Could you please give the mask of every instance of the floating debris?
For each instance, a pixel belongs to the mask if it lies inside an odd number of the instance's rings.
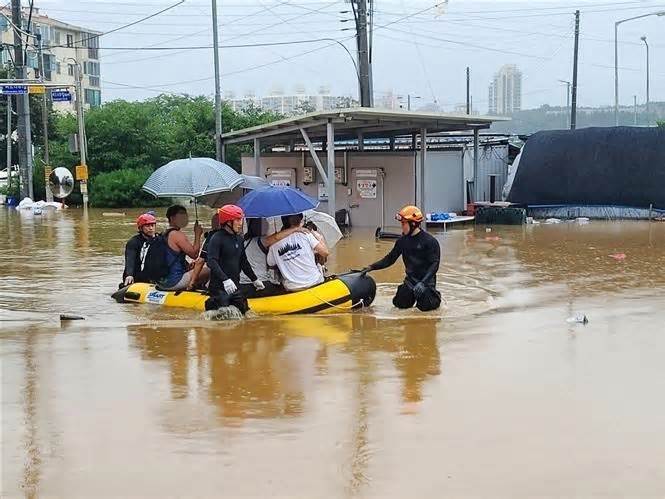
[[[586,315],[582,313],[579,313],[574,316],[567,319],[566,322],[571,323],[587,324],[589,322],[588,319]]]
[[[84,320],[86,319],[82,316],[75,315],[69,314],[60,314],[60,321],[71,321],[80,320]]]
[[[624,253],[618,253],[614,254],[608,255],[609,257],[614,259],[617,261],[624,261],[626,258],[626,254]]]

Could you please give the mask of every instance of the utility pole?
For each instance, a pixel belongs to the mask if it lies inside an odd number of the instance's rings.
[[[84,112],[84,108],[82,86],[82,72],[78,60],[74,62],[76,85],[75,89],[76,95],[76,106],[78,126],[78,137],[81,165],[87,174],[87,154],[86,148],[87,144],[85,133]],[[80,188],[83,200],[84,210],[88,208],[88,196],[87,175],[86,173],[86,179],[80,179]]]
[[[48,186],[48,180],[51,172],[51,168],[49,156],[49,148],[48,115],[47,94],[46,90],[43,94],[42,105],[42,114],[44,141],[44,169],[46,201],[51,203],[53,200],[53,195]],[[38,57],[40,79],[43,83],[45,79],[45,70],[43,48],[41,33],[37,36],[39,56]]]
[[[641,39],[644,43],[646,47],[646,106],[647,120],[649,119],[648,116],[650,109],[650,80],[649,57],[649,45],[647,41],[647,37],[642,35]]]
[[[219,53],[218,30],[217,1],[212,0],[212,12],[213,34],[213,44],[215,83],[215,133],[216,155],[216,160],[220,162],[224,160],[222,137],[222,110],[221,91],[220,74]]]
[[[355,12],[354,10],[356,25],[356,33],[358,57],[360,95],[361,107],[373,107],[373,90],[371,80],[371,67],[369,59],[368,30],[368,23],[367,0],[353,0],[357,5]]]
[[[7,95],[6,112],[6,127],[7,125],[6,134],[6,154],[7,176],[7,184],[8,188],[11,188],[12,182],[12,146],[11,142],[12,128],[12,104],[11,95]]]
[[[466,69],[466,114],[469,115],[471,114],[470,90],[470,67],[467,66]]]
[[[575,14],[575,30],[574,53],[573,73],[572,92],[571,116],[570,127],[571,130],[576,129],[577,93],[578,71],[579,40],[580,11],[578,9]]]
[[[20,190],[20,194],[21,198],[29,197],[33,200],[34,196],[32,179],[33,171],[32,142],[30,119],[29,94],[16,95],[17,112],[18,116],[17,127],[19,154]],[[20,31],[22,25],[21,4],[21,0],[12,0],[12,21],[16,28],[14,30],[14,49],[15,53],[14,57],[16,72],[16,78],[20,80],[26,79],[26,70],[24,58],[22,35]]]

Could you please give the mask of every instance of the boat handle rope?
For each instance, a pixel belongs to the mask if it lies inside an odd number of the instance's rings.
[[[342,306],[336,305],[322,298],[318,295],[311,289],[307,289],[308,292],[314,295],[314,297],[323,303],[333,308],[344,310],[351,310],[355,308],[362,307],[364,306],[364,299],[361,298],[357,303],[353,304],[353,303],[349,306]]]

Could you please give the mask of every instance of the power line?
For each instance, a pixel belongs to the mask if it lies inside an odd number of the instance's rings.
[[[588,7],[594,8],[603,7],[607,7],[621,5],[632,5],[639,4],[641,9],[646,6],[644,0],[631,0],[629,1],[593,4],[588,4]],[[515,12],[515,9],[504,9],[500,10],[490,10],[468,11],[463,10],[452,13],[452,15],[484,14],[498,14]],[[574,7],[562,6],[555,7],[539,7],[519,8],[519,12],[540,12],[556,10],[565,10],[566,13],[570,13],[569,9]],[[394,13],[378,10],[377,13],[388,15],[400,16],[404,13]]]
[[[259,29],[245,33],[241,35],[236,35],[226,39],[227,42],[234,39],[240,38],[254,34],[260,32],[265,28],[259,28]],[[183,35],[171,40],[170,41],[176,41],[191,36],[209,32],[210,28],[205,29],[195,33]],[[300,14],[302,15],[294,16],[288,20],[294,20],[310,14]],[[252,17],[257,13],[251,13],[242,18],[236,19],[239,20]],[[169,41],[163,41],[155,44],[152,46],[157,46],[162,45],[169,42]],[[328,2],[325,7],[329,7],[338,3],[335,1],[333,2]],[[279,26],[283,23],[279,22],[281,23],[276,23],[269,26],[265,29],[276,26]],[[259,13],[270,9],[264,7],[264,8],[259,11]],[[126,51],[130,51],[135,50],[130,48]]]
[[[110,34],[135,25],[155,17],[176,7],[180,5],[186,1],[184,0],[179,0],[178,2],[172,5],[150,15],[133,22],[118,27],[108,31],[102,33],[98,35],[94,35],[86,38],[83,38],[74,44],[81,44],[81,45],[89,40],[98,38],[98,37]],[[67,45],[54,45],[56,46],[51,46],[51,48],[68,48]]]
[[[217,46],[220,48],[243,48],[262,47],[288,45],[311,43],[323,41],[339,41],[332,38],[314,38],[316,39],[299,40],[276,42],[262,42],[247,44],[221,44]],[[168,51],[175,50],[197,50],[210,49],[214,48],[214,45],[200,45],[198,46],[170,46],[164,47],[154,46],[132,47],[99,47],[99,50],[113,50],[136,51],[160,51],[164,50]],[[59,45],[49,46],[43,48],[52,48],[59,47]],[[64,47],[68,49],[73,47]]]
[[[570,11],[564,11],[560,12],[550,12],[539,14],[516,15],[495,17],[460,17],[452,20],[462,21],[465,20],[499,20],[514,19],[539,17],[560,16],[569,16],[574,13]],[[613,12],[618,12],[630,10],[634,10],[647,8],[656,8],[665,7],[665,4],[657,4],[645,6],[642,3],[642,6],[628,7],[617,9],[585,10],[581,10],[581,13],[587,14]],[[447,20],[439,19],[418,19],[412,22],[430,22],[438,23]],[[450,14],[454,16],[458,14]]]
[[[195,36],[206,33],[206,34],[210,32],[210,28],[209,27],[202,30],[198,31],[194,33],[190,33],[173,38],[160,42],[154,44],[151,46],[157,46],[190,37]],[[240,18],[235,20],[238,21],[247,18],[249,18],[261,12],[265,11],[265,8],[254,13],[247,14]],[[118,53],[114,54],[111,55],[113,56],[121,55]]]
[[[332,43],[303,52],[268,62],[221,74],[222,77],[226,77],[252,71],[297,58],[334,46],[337,43]],[[149,87],[135,87],[138,88],[150,88],[154,90],[182,85],[186,84],[195,83],[212,80],[214,77],[211,76],[192,80],[187,80]],[[106,83],[128,87],[132,87],[132,85],[101,80]],[[347,41],[354,37],[350,37],[339,41]]]
[[[510,50],[498,49],[461,41],[442,38],[416,32],[413,33],[395,28],[390,28],[390,31],[406,34],[412,36],[443,42],[450,44],[463,46],[469,48],[500,53],[505,54],[537,59],[541,59],[544,57]]]

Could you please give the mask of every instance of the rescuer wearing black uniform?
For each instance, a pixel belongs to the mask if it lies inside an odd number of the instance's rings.
[[[405,280],[398,288],[392,303],[397,307],[403,309],[411,308],[415,305],[420,311],[430,311],[438,308],[441,303],[441,294],[436,288],[436,275],[440,262],[440,247],[438,241],[431,235],[419,228],[424,216],[418,207],[412,206],[406,206],[396,215],[396,219],[401,222],[402,236],[396,242],[392,250],[382,259],[363,269],[363,273],[387,268],[395,263],[399,256],[403,258],[406,274]]]
[[[150,282],[152,278],[144,272],[146,259],[152,243],[156,234],[156,218],[152,215],[147,213],[140,215],[137,219],[137,227],[138,233],[127,241],[125,249],[125,265],[123,273],[123,282],[120,286],[127,286],[136,282]]]
[[[248,309],[247,300],[239,290],[239,282],[241,269],[253,282],[254,287],[258,290],[264,289],[264,285],[256,276],[245,254],[242,233],[244,214],[240,207],[233,205],[225,205],[217,211],[221,228],[212,235],[207,246],[207,264],[211,272],[209,289],[211,296],[206,302],[206,310],[212,310],[233,305],[244,314]]]

